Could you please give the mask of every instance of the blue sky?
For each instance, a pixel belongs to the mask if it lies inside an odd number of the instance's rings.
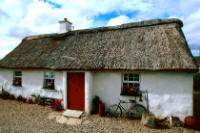
[[[0,0],[0,59],[4,57],[8,53],[14,49],[21,41],[26,36],[50,33],[54,33],[58,32],[59,26],[58,21],[63,20],[63,18],[68,18],[69,21],[73,23],[75,30],[80,29],[119,25],[119,24],[139,21],[144,20],[162,18],[160,19],[173,18],[178,18],[182,20],[184,24],[183,31],[187,40],[192,53],[195,57],[199,55],[200,39],[200,0],[133,0]]]

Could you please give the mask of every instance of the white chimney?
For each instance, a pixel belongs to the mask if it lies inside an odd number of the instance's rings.
[[[59,29],[59,33],[62,33],[67,32],[73,30],[72,23],[67,20],[67,18],[64,18],[64,20],[58,22],[60,23]]]

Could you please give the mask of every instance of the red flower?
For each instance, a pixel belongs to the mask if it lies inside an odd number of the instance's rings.
[[[62,99],[56,99],[57,104],[58,103],[61,103],[62,101]]]

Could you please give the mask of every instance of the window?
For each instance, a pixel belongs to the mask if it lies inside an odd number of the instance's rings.
[[[44,83],[43,88],[46,89],[54,89],[54,72],[45,72],[44,75]]]
[[[140,91],[140,74],[138,73],[123,73],[122,88],[121,95],[131,95],[136,96],[141,95],[139,89]]]
[[[16,86],[22,86],[22,72],[20,71],[14,71],[13,81],[13,85]]]

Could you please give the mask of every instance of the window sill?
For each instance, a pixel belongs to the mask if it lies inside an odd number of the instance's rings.
[[[54,88],[53,89],[51,88],[45,87],[40,88],[45,91],[57,92],[61,92],[59,91]]]
[[[17,87],[22,87],[22,85],[13,85],[12,83],[12,86]]]
[[[132,94],[122,93],[119,95],[124,96],[138,96],[139,97],[143,95],[140,93]]]
[[[55,88],[49,87],[42,87],[42,89],[47,90],[55,90]]]

